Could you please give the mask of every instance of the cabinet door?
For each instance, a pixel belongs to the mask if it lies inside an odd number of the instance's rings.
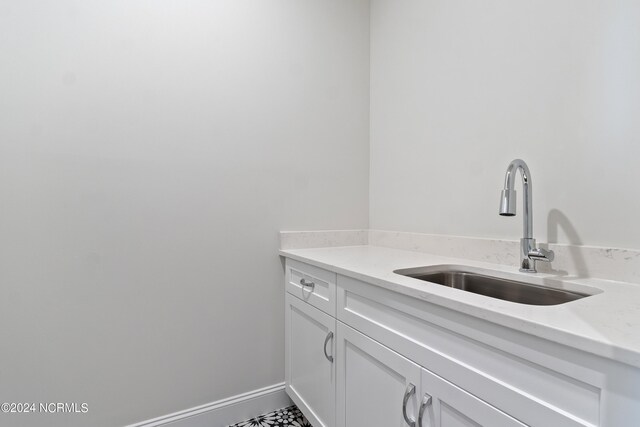
[[[287,393],[304,414],[314,427],[333,427],[335,423],[335,365],[333,357],[334,352],[335,330],[336,320],[305,302],[289,294],[286,294],[285,337],[285,381]]]
[[[408,420],[415,420],[417,415],[417,394],[419,393],[421,368],[412,362],[342,323],[338,321],[337,366],[337,410],[336,427],[406,427],[412,424],[405,422],[405,415]]]
[[[501,411],[427,370],[422,369],[422,392],[420,398],[419,421],[417,427],[521,427],[525,425]]]

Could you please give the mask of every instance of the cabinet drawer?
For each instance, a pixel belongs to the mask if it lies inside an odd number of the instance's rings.
[[[337,297],[337,319],[382,343],[413,361],[528,425],[535,426],[573,427],[599,425],[602,376],[575,362],[581,358],[565,348],[564,358],[544,352],[544,341],[448,309],[339,275]]]
[[[331,272],[314,266],[290,259],[286,259],[285,279],[287,292],[305,301],[335,318],[336,312],[336,273]]]

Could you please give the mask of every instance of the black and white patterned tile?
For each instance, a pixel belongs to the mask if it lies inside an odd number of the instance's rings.
[[[312,427],[297,407],[294,405],[289,407],[285,408],[244,421],[228,427]]]

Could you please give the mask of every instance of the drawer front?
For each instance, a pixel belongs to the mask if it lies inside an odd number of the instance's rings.
[[[336,273],[332,272],[307,264],[287,258],[285,275],[286,287],[287,292],[318,308],[331,316],[335,317],[336,313]]]
[[[543,340],[521,334],[448,309],[346,277],[338,276],[337,307],[337,319],[380,342],[413,361],[528,425],[535,426],[599,426],[602,379],[600,374],[574,362],[580,357],[572,353],[557,357],[540,350],[545,348]]]

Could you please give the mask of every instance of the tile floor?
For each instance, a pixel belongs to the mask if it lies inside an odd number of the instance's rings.
[[[252,419],[235,424],[228,427],[312,427],[310,423],[305,418],[297,407],[294,405],[267,414],[261,415]]]

